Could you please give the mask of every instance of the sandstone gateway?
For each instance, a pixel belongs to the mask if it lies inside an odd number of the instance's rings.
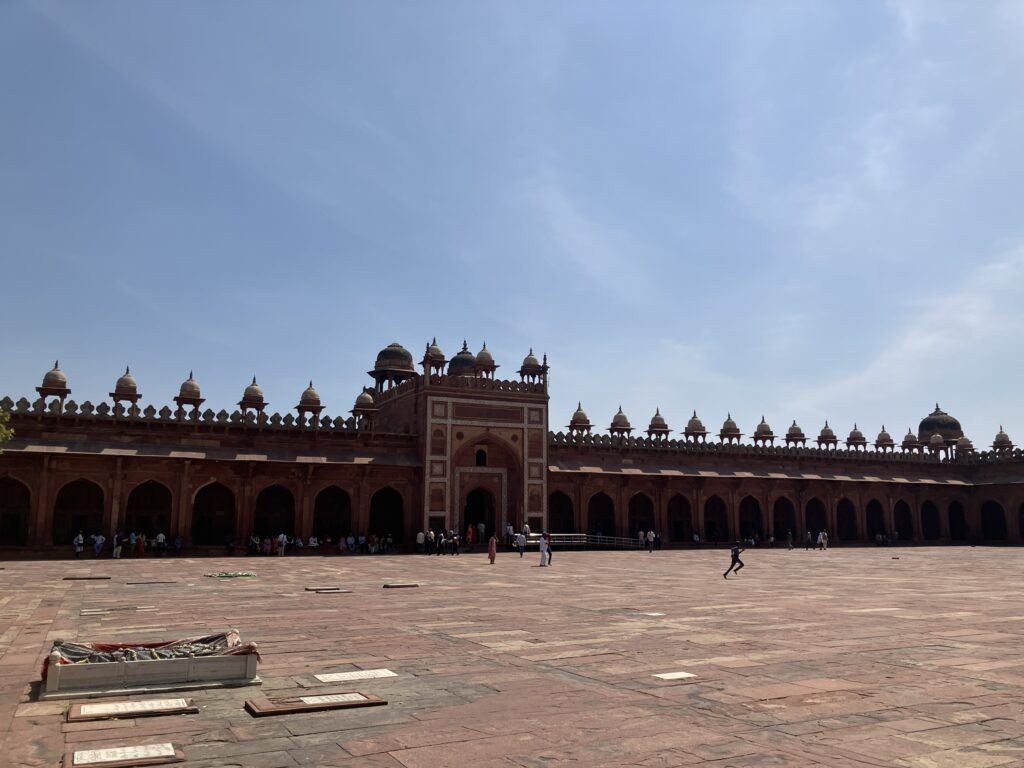
[[[396,544],[408,546],[418,531],[485,524],[488,534],[528,523],[533,531],[597,533],[635,537],[638,530],[656,529],[665,541],[690,545],[695,533],[707,541],[753,536],[785,542],[789,531],[799,542],[804,531],[827,530],[833,543],[910,542],[1020,542],[1024,504],[1024,457],[1000,428],[990,450],[976,451],[956,420],[938,407],[898,443],[883,428],[872,445],[856,426],[842,443],[827,423],[811,441],[795,422],[778,438],[763,418],[745,444],[738,425],[730,418],[711,436],[695,413],[676,440],[659,412],[639,437],[620,407],[605,434],[597,434],[581,406],[565,428],[549,429],[547,359],[528,354],[513,381],[496,375],[498,366],[486,345],[475,356],[466,345],[449,361],[436,343],[428,344],[418,371],[412,355],[397,342],[381,350],[370,373],[375,385],[361,392],[347,416],[330,417],[312,383],[301,395],[294,414],[271,414],[255,378],[233,411],[205,409],[199,385],[190,374],[171,407],[141,407],[139,385],[128,370],[118,379],[109,404],[72,401],[68,378],[57,365],[46,374],[35,399],[0,399],[17,433],[0,454],[0,544],[10,552],[67,552],[76,531],[162,533],[197,547],[242,543],[250,534],[337,537],[350,532],[392,536]]]

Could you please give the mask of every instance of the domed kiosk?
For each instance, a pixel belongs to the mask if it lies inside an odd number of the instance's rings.
[[[377,391],[382,391],[400,384],[406,380],[415,377],[412,354],[397,342],[393,342],[379,352],[376,359],[373,370],[367,373],[376,381]]]

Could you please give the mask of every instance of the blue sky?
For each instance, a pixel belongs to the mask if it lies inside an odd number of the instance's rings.
[[[166,404],[192,368],[212,408],[231,408],[255,372],[273,410],[291,410],[311,377],[332,415],[349,410],[379,349],[397,339],[418,356],[433,335],[451,357],[465,337],[476,352],[484,341],[508,374],[531,347],[550,356],[552,426],[565,425],[578,399],[602,427],[621,403],[635,426],[645,426],[656,407],[680,430],[693,409],[716,431],[729,410],[748,434],[763,413],[778,433],[794,418],[811,434],[827,419],[843,435],[856,421],[871,438],[883,423],[898,437],[940,401],[979,445],[990,443],[1000,423],[1024,443],[1020,390],[1024,299],[1024,4],[1017,2],[479,2],[92,2],[0,4],[0,246],[6,319],[0,392],[26,396],[57,357],[78,400],[102,400],[129,363],[147,402]]]

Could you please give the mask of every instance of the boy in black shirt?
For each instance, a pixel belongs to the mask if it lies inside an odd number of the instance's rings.
[[[727,579],[728,574],[735,569],[735,573],[738,575],[739,570],[744,567],[744,563],[740,560],[739,556],[744,550],[740,548],[740,544],[737,540],[731,549],[731,562],[730,566],[722,577]]]

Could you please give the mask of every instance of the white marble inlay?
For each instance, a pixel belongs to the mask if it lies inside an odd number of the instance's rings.
[[[363,701],[367,698],[359,693],[343,693],[340,694],[300,697],[301,701],[306,704],[320,704],[359,701]]]
[[[82,765],[96,765],[113,762],[146,758],[175,757],[175,749],[171,743],[149,745],[77,751],[74,753],[73,762],[75,766]]]
[[[81,706],[81,714],[85,716],[94,715],[109,715],[134,713],[168,709],[184,708],[188,706],[187,700],[183,698],[159,699],[129,702],[117,702],[98,704],[85,704]]]
[[[656,674],[652,676],[665,680],[673,680],[695,678],[697,675],[687,672],[681,671],[679,672],[675,672]]]
[[[397,674],[388,669],[371,669],[369,670],[359,670],[348,672],[321,674],[314,675],[320,682],[342,682],[346,681],[383,678],[397,676]]]

